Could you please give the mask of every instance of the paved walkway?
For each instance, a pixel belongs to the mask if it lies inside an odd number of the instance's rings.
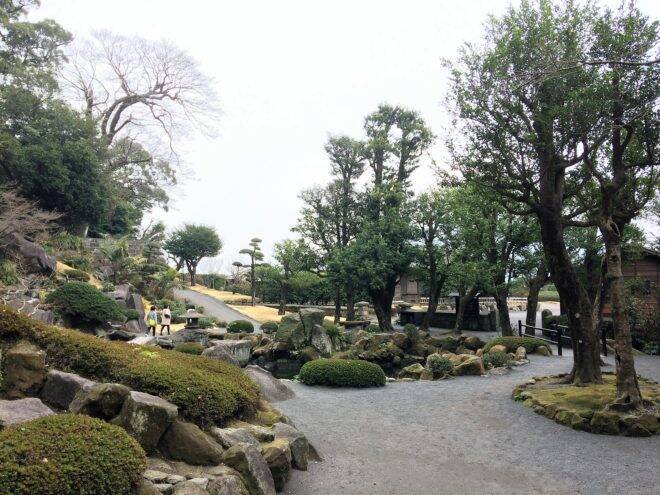
[[[180,300],[187,299],[193,304],[197,306],[203,306],[206,314],[227,322],[238,320],[247,320],[252,322],[256,331],[260,331],[260,323],[253,319],[231,308],[225,303],[211,296],[188,289],[175,290],[175,297]]]
[[[504,376],[466,377],[434,382],[396,382],[377,389],[335,389],[291,384],[298,397],[276,404],[310,439],[325,460],[321,463],[313,463],[307,472],[296,471],[284,491],[288,494],[331,494],[426,495],[465,494],[660,494],[660,437],[638,438],[597,435],[574,431],[538,415],[510,398],[513,387],[531,377],[569,371],[573,358],[532,356],[532,362]],[[637,370],[644,375],[660,381],[660,357],[644,356],[636,358]]]

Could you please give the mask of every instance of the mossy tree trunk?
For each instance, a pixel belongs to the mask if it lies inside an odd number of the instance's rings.
[[[536,317],[538,309],[540,291],[547,282],[549,278],[548,271],[544,260],[542,260],[537,269],[535,276],[528,281],[527,311],[526,312],[526,325],[534,327],[536,324]],[[535,331],[529,328],[525,328],[525,334],[534,335]]]
[[[479,288],[476,286],[472,286],[466,290],[459,296],[458,301],[458,306],[456,309],[456,320],[454,330],[454,334],[460,335],[462,332],[465,310],[467,306],[477,293]]]

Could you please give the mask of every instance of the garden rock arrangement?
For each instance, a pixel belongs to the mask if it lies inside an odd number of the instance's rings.
[[[512,394],[512,398],[531,408],[537,413],[574,429],[603,434],[647,437],[660,434],[660,386],[651,380],[640,378],[639,383],[642,394],[647,403],[643,409],[629,413],[612,410],[606,406],[614,400],[616,393],[615,375],[609,373],[603,373],[603,384],[580,387],[562,383],[566,375],[559,375],[547,377],[536,377],[515,388]]]

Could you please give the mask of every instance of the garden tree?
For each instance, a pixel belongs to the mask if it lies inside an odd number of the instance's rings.
[[[414,200],[411,215],[415,232],[414,237],[421,240],[416,250],[416,264],[419,270],[421,280],[425,282],[428,289],[429,302],[427,309],[420,326],[421,330],[428,330],[432,318],[437,309],[439,298],[443,291],[449,276],[454,253],[456,247],[454,227],[451,222],[451,213],[448,209],[450,202],[447,197],[450,193],[446,189],[436,188],[421,194]]]
[[[135,280],[131,280],[139,268],[139,260],[129,254],[128,238],[122,238],[115,242],[101,247],[100,250],[109,262],[112,269],[112,273],[111,277],[114,284],[130,282],[135,282]]]
[[[173,258],[177,261],[177,272],[185,264],[190,275],[190,281],[191,285],[195,286],[195,277],[198,264],[203,258],[216,256],[222,248],[222,242],[214,229],[208,226],[191,224],[185,224],[183,227],[173,232],[163,244],[163,249]]]
[[[58,214],[40,209],[36,202],[24,198],[15,191],[8,189],[0,189],[0,254],[5,251],[11,243],[11,238],[14,234],[23,237],[28,237],[36,239],[55,230],[56,222],[59,218]]]
[[[274,258],[279,264],[279,268],[281,273],[279,278],[280,284],[280,288],[279,307],[278,314],[285,315],[285,307],[289,297],[289,292],[293,277],[298,275],[298,281],[303,282],[299,272],[309,272],[316,264],[316,257],[313,252],[305,243],[302,239],[293,240],[289,239],[275,244],[274,249]]]
[[[463,47],[457,64],[453,65],[450,102],[459,118],[457,131],[466,139],[454,146],[453,151],[467,179],[489,187],[496,192],[511,212],[523,215],[535,214],[538,219],[543,247],[553,281],[566,308],[574,344],[574,365],[568,380],[579,385],[601,381],[599,348],[592,304],[571,260],[564,239],[564,228],[587,209],[572,199],[591,182],[584,171],[585,148],[581,138],[588,134],[598,111],[588,85],[596,76],[594,67],[581,65],[572,70],[545,77],[565,60],[583,60],[587,55],[585,44],[596,14],[590,5],[583,7],[571,2],[554,5],[548,0],[541,0],[537,7],[524,0],[518,8],[511,8],[503,17],[490,19],[483,44]]]
[[[256,296],[256,283],[255,268],[259,266],[259,262],[264,258],[263,252],[261,250],[260,245],[262,240],[256,237],[251,239],[249,244],[250,248],[241,249],[238,253],[248,255],[250,259],[250,263],[248,266],[250,275],[251,295],[251,303],[254,307]],[[232,264],[239,269],[244,265],[237,261]]]
[[[525,324],[531,327],[535,327],[539,301],[539,294],[541,290],[550,280],[550,276],[541,243],[533,243],[521,253],[520,266],[520,272],[525,284],[527,291],[527,307]],[[535,333],[534,328],[526,328],[524,332],[533,336]]]

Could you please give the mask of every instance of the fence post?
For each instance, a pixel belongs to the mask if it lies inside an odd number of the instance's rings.
[[[523,333],[522,327],[522,323],[521,320],[518,320],[518,332],[520,337],[522,337]]]
[[[563,355],[562,346],[562,330],[560,326],[556,324],[554,325],[555,329],[557,338],[558,356],[562,356]]]

